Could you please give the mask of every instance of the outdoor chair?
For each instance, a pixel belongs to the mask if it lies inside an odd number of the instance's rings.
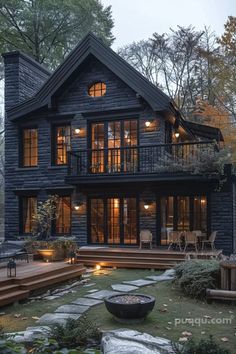
[[[202,243],[202,250],[203,250],[205,246],[210,245],[213,252],[215,249],[215,240],[217,235],[217,231],[213,231],[210,236],[208,240],[203,240]]]
[[[186,231],[184,235],[185,241],[185,246],[184,251],[186,251],[187,247],[190,246],[196,247],[195,248],[196,252],[198,251],[198,239],[196,233],[192,231]]]
[[[152,239],[153,237],[151,231],[147,229],[143,229],[145,230],[141,230],[140,235],[140,250],[142,247],[143,242],[144,244],[148,244],[150,245],[150,249],[152,249]]]
[[[169,234],[169,243],[168,250],[172,247],[179,247],[180,251],[182,251],[181,243],[182,233],[183,232],[175,231],[170,231]]]

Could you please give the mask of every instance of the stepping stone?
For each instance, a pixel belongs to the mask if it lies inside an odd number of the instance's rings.
[[[86,291],[89,293],[93,293],[99,291],[99,289],[93,289]]]
[[[116,291],[124,292],[128,292],[133,291],[138,289],[138,287],[132,285],[120,284],[113,284],[115,285],[111,285],[112,289]]]
[[[50,325],[58,323],[64,325],[68,319],[69,318],[71,318],[75,320],[80,319],[78,318],[82,315],[78,314],[59,313],[46,313],[36,322],[40,324],[45,324]]]
[[[72,305],[73,304],[84,306],[88,306],[89,307],[98,305],[103,303],[103,301],[94,299],[84,298],[79,298],[77,299],[72,301]]]
[[[156,282],[171,280],[174,278],[169,276],[159,275],[161,276],[148,276],[145,278],[152,280]]]
[[[86,297],[100,300],[112,295],[117,295],[121,293],[113,291],[105,290],[100,290],[102,291],[98,291],[92,294],[86,295]]]
[[[63,305],[59,307],[55,310],[56,313],[60,313],[77,314],[81,314],[87,311],[90,308],[87,306],[83,306],[72,304],[66,304],[68,305]]]
[[[156,281],[166,281],[171,280],[175,278],[175,270],[173,269],[169,269],[165,271],[165,272],[158,276],[148,276],[145,278],[150,279]]]
[[[96,285],[96,283],[91,283],[83,285],[83,287],[90,287]]]
[[[139,280],[127,281],[123,281],[124,284],[128,284],[133,285],[139,287],[147,286],[155,283],[155,281],[148,280],[142,279],[137,279]]]

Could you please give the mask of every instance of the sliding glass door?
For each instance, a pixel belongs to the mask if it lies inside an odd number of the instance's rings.
[[[158,202],[159,208],[157,208],[157,215],[158,225],[160,225],[160,243],[161,245],[165,245],[169,243],[169,233],[174,230],[179,231],[200,230],[204,233],[207,233],[207,196],[164,196],[159,198],[158,197]]]
[[[91,144],[90,171],[93,173],[109,173],[132,172],[136,170],[138,165],[138,152],[137,148],[138,142],[138,123],[137,119],[133,119],[129,120],[117,120],[92,123],[91,126],[91,134],[90,138]]]
[[[138,243],[137,234],[138,236],[137,217],[137,198],[133,197],[123,198],[91,198],[89,201],[89,207],[88,214],[90,234],[90,242],[94,244],[119,244],[134,245]]]

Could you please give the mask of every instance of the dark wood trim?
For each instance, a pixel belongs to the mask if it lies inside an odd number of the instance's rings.
[[[127,106],[129,107],[123,107],[115,110],[95,111],[84,112],[80,113],[86,118],[87,118],[87,121],[96,122],[96,121],[101,122],[104,120],[118,120],[136,118],[140,116],[140,114],[141,110],[145,107],[142,106],[134,107]]]

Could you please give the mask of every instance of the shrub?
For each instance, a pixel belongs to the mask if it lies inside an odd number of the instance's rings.
[[[173,344],[173,349],[175,353],[176,354],[226,354],[230,354],[230,351],[219,346],[214,340],[212,336],[211,336],[207,339],[202,339],[197,343],[192,339],[187,342],[183,345]]]
[[[180,264],[175,267],[176,273],[176,278],[175,282],[183,291],[187,295],[196,298],[204,299],[206,296],[206,289],[210,288],[214,289],[218,287],[219,282],[220,272],[219,262],[215,260],[190,260],[184,262]]]
[[[59,344],[60,347],[65,347],[69,348],[73,347],[91,345],[96,345],[100,342],[101,334],[96,324],[87,319],[86,316],[84,316],[77,320],[72,319],[68,319],[65,325],[58,324],[54,326],[52,330],[51,337],[55,339]]]

